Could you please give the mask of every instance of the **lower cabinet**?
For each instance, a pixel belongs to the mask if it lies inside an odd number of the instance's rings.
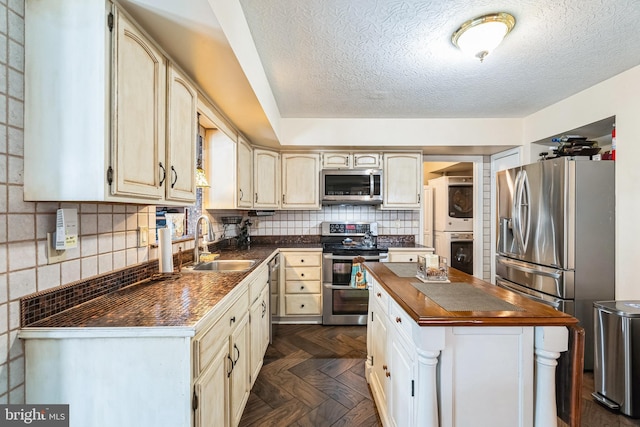
[[[320,250],[300,251],[293,252],[281,251],[283,262],[284,281],[281,281],[281,292],[282,300],[280,318],[280,322],[298,321],[303,317],[308,320],[320,323],[322,312],[322,269],[321,265],[322,259],[322,254]]]
[[[263,364],[263,358],[269,343],[270,325],[268,270],[265,268],[254,282],[250,286],[250,298],[252,302],[250,307],[249,318],[250,336],[251,340],[250,347],[250,362],[249,360],[251,386],[255,383],[257,377]]]

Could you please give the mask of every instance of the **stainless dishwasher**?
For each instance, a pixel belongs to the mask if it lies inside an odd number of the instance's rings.
[[[270,299],[269,333],[269,342],[272,343],[273,334],[272,331],[272,318],[279,312],[278,308],[279,302],[279,271],[280,269],[279,254],[277,254],[268,262],[269,277]]]

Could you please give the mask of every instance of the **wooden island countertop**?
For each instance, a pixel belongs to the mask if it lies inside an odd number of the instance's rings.
[[[580,413],[581,409],[580,394],[582,379],[584,348],[584,330],[578,323],[577,319],[552,307],[532,300],[452,268],[449,269],[449,279],[452,285],[463,283],[516,307],[517,311],[448,311],[427,296],[413,285],[421,281],[414,276],[409,276],[410,266],[405,267],[406,273],[401,276],[395,273],[390,267],[397,271],[393,263],[368,262],[363,265],[376,283],[421,327],[547,327],[564,326],[569,330],[568,349],[560,358],[556,374],[556,400],[558,417],[570,426],[579,426],[581,421]],[[443,287],[449,284],[438,284]]]
[[[534,301],[494,285],[452,268],[448,270],[451,283],[466,283],[491,295],[520,308],[523,311],[447,311],[410,284],[420,281],[415,277],[400,277],[388,268],[386,263],[370,262],[365,263],[365,267],[397,303],[421,326],[567,326],[578,325],[577,319],[565,313],[558,311],[551,307]]]

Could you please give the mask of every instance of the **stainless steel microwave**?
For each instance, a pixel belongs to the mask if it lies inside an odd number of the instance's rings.
[[[383,200],[382,197],[382,187],[383,171],[379,169],[355,169],[351,170],[323,169],[321,177],[321,190],[322,204],[326,205],[333,204],[381,204]]]

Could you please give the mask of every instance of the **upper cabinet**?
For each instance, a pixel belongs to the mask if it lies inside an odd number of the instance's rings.
[[[383,202],[382,209],[419,209],[423,184],[422,183],[422,154],[418,152],[410,153],[384,153],[383,157],[384,165],[384,171]]]
[[[178,69],[170,64],[168,73],[167,126],[167,171],[169,181],[166,185],[166,199],[190,203],[194,203],[196,190],[195,183],[195,168],[197,131],[197,93],[195,89]]]
[[[282,153],[282,209],[320,209],[319,186],[320,162],[320,155],[316,153]]]
[[[237,148],[237,208],[249,208],[253,207],[253,150],[250,144],[243,139],[239,137]]]
[[[58,0],[54,2],[26,2],[25,45],[25,123],[24,198],[30,201],[97,201],[179,205],[195,203],[194,175],[196,134],[195,91],[192,85],[170,63],[166,56],[111,2]],[[69,72],[51,72],[64,69]]]
[[[360,153],[338,152],[326,152],[322,154],[322,169],[340,169],[363,168],[381,168],[381,157],[380,153]]]
[[[237,209],[237,195],[236,175],[237,163],[237,142],[222,130],[217,128],[209,128],[205,130],[203,149],[204,166],[210,186],[211,187],[203,189],[203,205],[204,209]]]
[[[274,151],[261,149],[254,149],[253,166],[254,166],[253,177],[254,196],[253,205],[254,208],[269,208],[274,209],[280,207],[280,154]]]

